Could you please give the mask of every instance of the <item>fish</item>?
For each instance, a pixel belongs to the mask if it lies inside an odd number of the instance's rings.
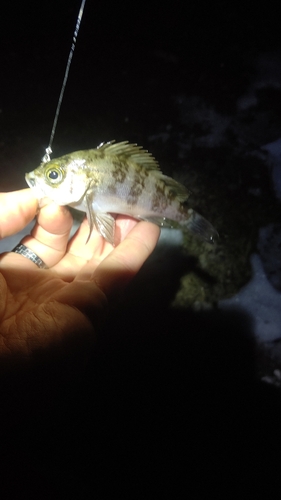
[[[87,243],[94,228],[110,243],[114,246],[115,238],[115,218],[117,214],[129,216],[137,220],[149,221],[163,228],[180,229],[198,235],[210,244],[217,241],[218,233],[211,223],[186,204],[190,191],[182,184],[162,173],[157,162],[151,153],[136,144],[132,144],[127,141],[120,142],[110,141],[101,143],[97,148],[73,152],[41,164],[38,168],[26,174],[25,179],[30,188],[34,189],[38,200],[47,198],[62,206],[67,205],[86,213],[90,228]]]

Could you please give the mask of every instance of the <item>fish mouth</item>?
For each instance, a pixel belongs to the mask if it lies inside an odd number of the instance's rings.
[[[26,173],[25,175],[25,179],[30,188],[36,187],[35,186],[35,180],[34,175],[33,177],[31,173]]]

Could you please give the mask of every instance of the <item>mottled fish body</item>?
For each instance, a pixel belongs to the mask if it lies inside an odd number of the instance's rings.
[[[121,214],[130,216],[136,219],[150,221],[162,227],[175,228],[191,231],[199,235],[209,242],[213,243],[217,236],[216,230],[206,219],[184,204],[190,193],[184,186],[171,178],[162,174],[156,161],[152,155],[137,145],[126,142],[116,143],[112,142],[102,143],[98,148],[74,152],[42,164],[32,172],[26,174],[26,180],[29,186],[35,190],[38,199],[48,198],[60,205],[68,205],[82,211],[86,212],[90,227],[90,235],[94,226],[106,240],[114,245],[114,238],[115,220],[112,214]]]

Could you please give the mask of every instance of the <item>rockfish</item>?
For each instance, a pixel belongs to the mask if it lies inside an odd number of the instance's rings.
[[[60,205],[68,205],[82,211],[86,212],[90,228],[89,238],[94,227],[109,243],[114,244],[115,219],[113,214],[123,214],[139,220],[149,221],[165,228],[173,228],[187,230],[199,235],[208,242],[213,243],[217,237],[217,233],[213,226],[203,217],[184,204],[190,194],[186,187],[169,177],[162,174],[157,162],[149,152],[134,144],[130,144],[126,141],[118,143],[111,141],[100,145],[96,149],[84,150],[71,153],[42,164],[36,169],[25,176],[28,185],[35,190],[38,200],[46,197]]]

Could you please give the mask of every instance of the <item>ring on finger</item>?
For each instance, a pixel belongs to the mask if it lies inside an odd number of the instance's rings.
[[[25,257],[37,265],[38,268],[43,269],[48,269],[48,267],[40,257],[28,247],[21,243],[19,243],[12,251],[12,252],[17,253]]]

